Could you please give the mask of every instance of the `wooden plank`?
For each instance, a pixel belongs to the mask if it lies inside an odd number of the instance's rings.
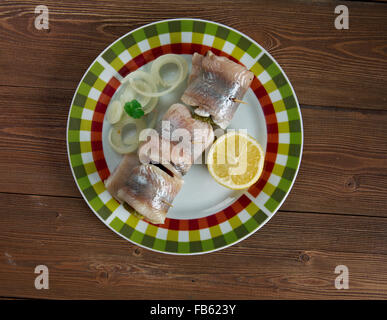
[[[40,196],[12,195],[0,195],[0,296],[15,297],[51,298],[190,299],[312,299],[387,298],[387,277],[385,270],[387,259],[387,219],[382,218],[316,214],[296,212],[280,212],[266,225],[254,235],[236,245],[212,254],[195,256],[175,256],[159,254],[138,247],[122,239],[107,228],[90,211],[82,200]],[[50,273],[50,290],[35,290],[34,285],[34,267],[41,264],[46,265]],[[342,264],[349,268],[349,290],[338,290],[334,288],[335,267]]]
[[[0,134],[5,140],[0,141],[0,158],[1,192],[8,192],[72,196],[81,196],[73,179],[67,155],[66,138],[66,131],[67,117],[71,102],[72,96],[71,90],[56,89],[42,90],[38,88],[0,87]]]
[[[29,86],[52,88],[65,88],[74,90],[83,73],[96,56],[110,43],[128,31],[147,23],[163,19],[189,16],[217,21],[238,29],[262,44],[279,62],[291,80],[301,103],[308,105],[351,107],[370,109],[386,109],[387,101],[384,93],[387,83],[387,69],[385,47],[387,39],[387,6],[381,3],[342,2],[349,7],[350,17],[350,30],[335,30],[334,25],[334,8],[340,3],[336,2],[282,1],[248,1],[238,2],[226,0],[220,4],[209,0],[192,1],[186,0],[173,3],[173,10],[169,1],[146,1],[139,6],[136,2],[115,0],[81,3],[75,0],[62,2],[48,0],[44,3],[50,8],[50,32],[39,31],[34,28],[34,9],[37,2],[29,1],[3,1],[0,5],[0,39],[4,50],[0,50],[0,85]]]
[[[359,110],[348,111],[342,109],[302,107],[305,134],[304,151],[300,172],[293,189],[283,206],[283,210],[306,211],[315,211],[382,216],[387,216],[387,209],[385,205],[387,161],[386,157],[387,149],[387,112],[371,112]],[[69,167],[66,150],[65,133],[66,121],[72,94],[72,90],[52,89],[48,91],[36,88],[0,87],[0,177],[0,192],[80,197]]]
[[[281,209],[286,210],[317,211],[324,212],[387,216],[386,201],[387,186],[386,182],[387,174],[387,112],[371,112],[364,110],[344,111],[340,109],[329,109],[310,107],[303,107],[302,112],[304,124],[304,149],[300,171],[292,191]]]

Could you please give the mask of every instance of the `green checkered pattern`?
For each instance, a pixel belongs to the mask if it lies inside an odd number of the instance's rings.
[[[300,110],[292,88],[278,65],[262,47],[238,32],[218,24],[201,20],[170,20],[151,24],[129,33],[115,42],[100,55],[85,74],[74,96],[69,116],[67,139],[70,162],[78,187],[92,210],[112,229],[125,238],[141,246],[164,253],[187,254],[205,253],[227,247],[252,234],[264,224],[275,212],[289,191],[299,165],[302,145],[302,127]],[[118,70],[143,52],[164,45],[175,43],[192,43],[206,45],[224,51],[240,61],[256,75],[269,94],[274,106],[278,121],[280,144],[272,175],[262,192],[255,198],[246,191],[245,195],[254,201],[231,219],[212,227],[186,231],[169,230],[152,225],[131,215],[108,193],[96,170],[91,151],[91,121],[96,104],[103,89],[112,76],[119,78]]]
[[[131,215],[126,220],[116,217],[111,221],[110,225],[113,229],[126,238],[136,243],[151,249],[163,252],[178,253],[186,254],[193,253],[201,253],[215,250],[229,245],[237,241],[253,232],[268,218],[266,214],[258,208],[256,204],[251,202],[246,208],[229,220],[214,226],[197,230],[184,231],[180,230],[169,230],[152,225]]]
[[[303,134],[300,109],[292,88],[276,62],[265,52],[258,60],[251,69],[263,85],[270,97],[273,104],[276,115],[278,125],[279,141],[277,157],[270,177],[264,188],[257,198],[258,202],[264,204],[265,211],[269,216],[276,212],[289,191],[294,180],[300,163],[302,148]]]
[[[100,94],[107,83],[99,77],[105,69],[96,61],[84,76],[75,94],[70,111],[67,132],[67,141],[70,161],[74,176],[78,186],[89,205],[99,216],[102,220],[108,218],[111,214],[119,205],[115,199],[107,192],[105,187],[99,176],[93,159],[91,145],[91,126],[93,114],[95,108]],[[112,77],[111,73],[108,77]]]

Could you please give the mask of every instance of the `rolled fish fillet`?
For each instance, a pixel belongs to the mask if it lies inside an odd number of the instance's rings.
[[[212,126],[210,124],[193,118],[190,109],[181,104],[173,104],[165,114],[162,120],[157,127],[157,132],[156,136],[141,144],[138,152],[141,163],[160,163],[168,169],[172,171],[178,171],[182,176],[186,174],[192,165],[201,155],[205,149],[211,145],[214,139],[214,134]]]
[[[240,104],[232,99],[242,100],[250,85],[253,79],[254,74],[243,66],[238,64],[223,56],[216,56],[209,50],[205,56],[195,53],[192,60],[192,70],[189,79],[189,84],[182,97],[182,101],[187,104],[192,106],[196,106],[195,113],[201,116],[211,116],[215,123],[224,129],[229,125],[239,105]]]
[[[196,53],[195,52],[192,58],[192,67],[190,75],[189,74],[188,84],[191,84],[199,75],[202,69],[202,61],[204,57],[203,55]]]
[[[107,179],[104,182],[105,186],[111,195],[122,203],[122,200],[118,198],[117,194],[120,189],[125,186],[130,179],[131,173],[133,168],[141,164],[136,154],[128,154],[124,155],[120,163]]]
[[[164,171],[155,165],[149,164],[141,164],[136,154],[130,154],[124,156],[121,162],[117,168],[105,182],[106,189],[118,200],[123,203],[127,203],[131,207],[146,218],[149,221],[156,224],[163,224],[168,211],[174,199],[183,185],[183,181],[180,176],[175,176],[168,170]]]

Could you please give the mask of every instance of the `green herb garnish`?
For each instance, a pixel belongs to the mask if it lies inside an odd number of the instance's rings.
[[[197,114],[193,112],[192,113],[192,117],[197,120],[199,120],[203,122],[208,123],[213,126],[215,126],[216,125],[211,117],[204,117]]]
[[[144,114],[144,112],[140,103],[135,99],[131,101],[126,103],[125,102],[124,108],[125,112],[130,116],[133,118],[137,119],[141,118]]]

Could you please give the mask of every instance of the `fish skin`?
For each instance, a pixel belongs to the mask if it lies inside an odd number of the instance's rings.
[[[194,112],[200,115],[210,115],[215,123],[224,129],[229,125],[240,103],[232,101],[232,98],[242,100],[250,85],[253,79],[254,74],[243,66],[238,64],[223,56],[216,56],[209,50],[205,56],[195,53],[193,57],[193,64],[188,86],[182,97],[182,101],[186,104],[197,107]]]
[[[149,221],[157,224],[164,223],[166,215],[170,207],[167,203],[171,204],[183,185],[183,181],[180,176],[172,177],[157,167],[150,164],[146,165],[142,165],[139,160],[137,154],[129,154],[124,155],[120,163],[110,176],[105,181],[105,185],[110,194],[121,203],[125,202],[142,215]]]
[[[127,181],[130,179],[132,169],[140,164],[140,162],[136,154],[125,154],[119,164],[111,174],[104,182],[106,188],[111,195],[115,198],[121,202],[123,202],[118,196],[118,192],[121,188],[125,186]]]
[[[130,178],[125,186],[118,191],[118,197],[124,201],[141,214],[150,222],[156,224],[163,224],[171,204],[183,185],[183,180],[179,177],[172,177],[161,169],[151,164],[143,164],[138,166],[137,166],[132,170]]]
[[[192,64],[191,73],[188,80],[188,84],[192,83],[198,76],[200,74],[201,70],[202,61],[204,57],[204,56],[195,52],[193,55],[192,60]]]
[[[172,171],[177,171],[180,175],[185,175],[191,167],[194,162],[199,158],[204,150],[211,145],[214,139],[213,127],[209,124],[193,118],[189,108],[181,104],[173,104],[167,111],[162,120],[169,121],[168,126],[164,127],[160,123],[157,128],[157,132],[159,136],[141,144],[138,152],[141,163],[160,163]],[[179,135],[177,129],[185,129],[184,133],[189,133],[189,140],[176,141]],[[155,154],[151,154],[149,150],[159,150]]]

